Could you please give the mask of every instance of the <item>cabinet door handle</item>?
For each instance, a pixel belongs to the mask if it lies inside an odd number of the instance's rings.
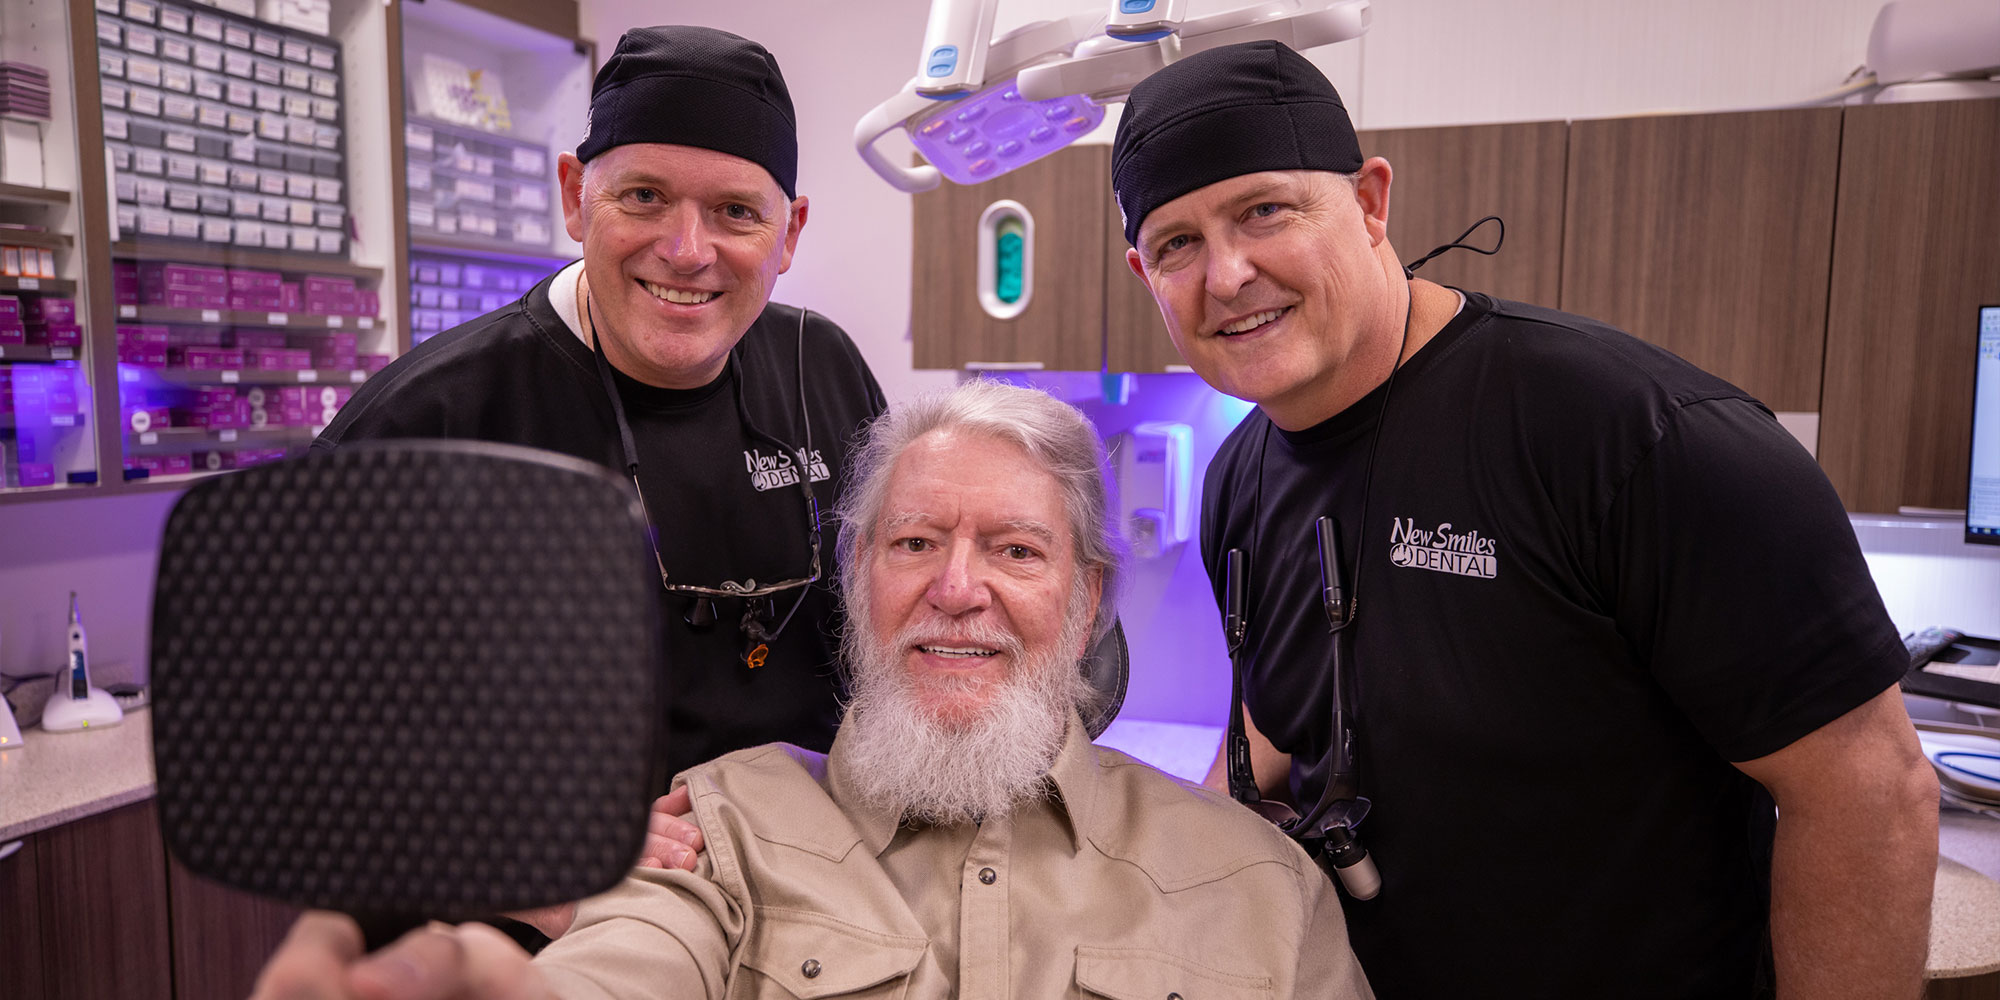
[[[963,368],[968,371],[1026,371],[1041,370],[1045,367],[1043,362],[1029,361],[1024,362],[1010,361],[971,361],[964,363]]]

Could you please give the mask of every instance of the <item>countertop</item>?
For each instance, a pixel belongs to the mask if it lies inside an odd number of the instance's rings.
[[[32,833],[154,796],[149,708],[127,711],[122,721],[114,726],[53,734],[38,727],[23,728],[23,745],[0,752],[0,845]]]
[[[1926,975],[1931,978],[1951,978],[2000,972],[2000,880],[2000,823],[1999,819],[1949,809],[1940,815],[1940,855],[1933,903],[1932,930]]]
[[[23,747],[0,752],[0,845],[54,826],[154,796],[150,711],[144,708],[129,711],[118,726],[56,735],[35,727],[24,729]],[[1935,979],[1971,976],[2000,971],[2000,819],[1948,809],[1940,817],[1940,849],[1927,975]],[[1120,731],[1127,739],[1112,741],[1144,758],[1144,738]],[[1187,758],[1212,759],[1214,741],[1208,741],[1204,752]]]

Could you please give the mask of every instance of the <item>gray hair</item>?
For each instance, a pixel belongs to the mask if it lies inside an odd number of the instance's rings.
[[[859,593],[863,560],[856,554],[873,541],[886,502],[890,472],[904,449],[931,431],[950,429],[983,435],[1019,446],[1054,477],[1061,493],[1072,533],[1079,588],[1093,570],[1101,573],[1101,593],[1090,634],[1092,646],[1108,632],[1114,620],[1123,573],[1125,546],[1112,520],[1114,490],[1106,470],[1105,453],[1092,425],[1080,411],[1043,391],[981,378],[895,406],[869,426],[865,442],[850,457],[845,493],[834,515],[839,523],[838,545],[841,586],[848,595]]]

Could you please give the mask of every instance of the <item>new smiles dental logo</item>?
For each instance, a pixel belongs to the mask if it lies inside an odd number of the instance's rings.
[[[798,484],[799,479],[798,467],[792,455],[782,452],[767,454],[760,449],[753,448],[743,453],[746,470],[750,475],[753,487],[760,492]],[[812,481],[818,482],[830,479],[830,471],[823,458],[820,450],[814,449],[808,458],[808,466]]]
[[[1459,532],[1451,522],[1444,522],[1431,529],[1419,528],[1414,518],[1395,518],[1392,523],[1390,561],[1396,567],[1420,569],[1486,579],[1495,578],[1497,571],[1496,542],[1474,530]]]

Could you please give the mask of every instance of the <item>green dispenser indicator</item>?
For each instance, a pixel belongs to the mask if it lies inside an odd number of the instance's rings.
[[[1020,300],[1022,294],[1025,262],[1025,227],[1018,217],[1006,217],[995,226],[996,253],[995,296],[1004,304],[1012,305]]]

